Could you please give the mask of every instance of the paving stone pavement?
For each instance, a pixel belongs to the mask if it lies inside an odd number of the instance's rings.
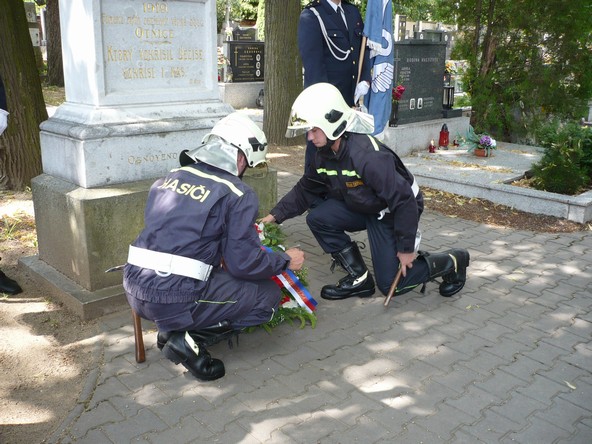
[[[90,376],[76,408],[47,441],[54,443],[211,443],[388,443],[592,443],[592,233],[545,234],[497,228],[426,212],[422,217],[422,249],[434,251],[455,247],[466,247],[472,256],[464,291],[450,298],[440,297],[436,283],[429,283],[425,294],[416,291],[394,298],[386,309],[383,296],[329,302],[318,297],[322,284],[335,281],[342,273],[330,274],[330,257],[322,253],[301,216],[283,224],[290,241],[306,250],[310,292],[319,300],[316,329],[282,325],[269,334],[263,331],[240,335],[240,345],[229,350],[224,342],[209,349],[212,355],[225,361],[227,376],[214,382],[199,382],[162,356],[155,345],[155,327],[144,321],[144,336],[147,348],[145,364],[135,363],[133,329],[129,311],[102,318],[104,341],[101,364]],[[295,183],[297,176],[279,171],[278,194],[283,195]],[[365,233],[356,233],[354,239],[364,241]],[[362,250],[369,264],[369,249]]]

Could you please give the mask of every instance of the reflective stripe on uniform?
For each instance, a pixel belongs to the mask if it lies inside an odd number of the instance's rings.
[[[322,168],[320,168],[316,170],[318,174],[325,174],[328,176],[337,176],[339,171],[335,170],[329,170]],[[346,170],[342,170],[341,173],[342,176],[352,177],[356,177],[361,178],[357,172],[356,171]]]
[[[325,174],[329,176],[337,176],[338,174],[339,173],[335,170],[327,170],[323,168],[319,168],[316,170],[318,174]]]
[[[130,245],[129,249],[127,262],[132,265],[148,269],[154,270],[159,276],[166,277],[172,274],[184,276],[203,281],[207,281],[213,266],[198,260],[176,255],[141,248]]]
[[[375,139],[375,138],[370,135],[368,135],[369,138],[375,150],[375,151],[379,151],[379,147]]]
[[[201,177],[212,180],[225,185],[234,193],[239,196],[243,196],[244,192],[239,189],[231,182],[225,179],[220,178],[220,177],[202,172],[193,168],[187,167],[182,167],[175,169],[171,170],[171,172],[181,171],[185,171],[195,175]]]

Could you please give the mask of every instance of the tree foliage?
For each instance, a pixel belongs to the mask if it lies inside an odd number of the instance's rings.
[[[42,172],[41,163],[39,126],[42,121],[47,120],[47,113],[42,93],[40,77],[30,36],[24,6],[22,0],[0,0],[0,61],[0,71],[6,90],[9,116],[8,127],[0,138],[0,183],[3,188],[21,190],[30,185],[31,179]]]
[[[455,58],[466,59],[470,64],[464,81],[471,95],[474,115],[473,126],[486,130],[505,140],[513,140],[532,134],[538,123],[553,115],[566,119],[577,119],[582,118],[586,102],[592,95],[592,0],[582,0],[578,2],[526,0],[507,2],[499,0],[461,0],[457,3],[445,5],[457,18],[461,35],[457,42]]]

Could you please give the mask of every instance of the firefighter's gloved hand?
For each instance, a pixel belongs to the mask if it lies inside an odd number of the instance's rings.
[[[360,98],[361,97],[367,94],[369,90],[369,83],[366,81],[362,81],[357,84],[354,95],[354,103],[357,103]]]
[[[7,126],[7,124],[8,112],[0,108],[0,135],[3,133]]]

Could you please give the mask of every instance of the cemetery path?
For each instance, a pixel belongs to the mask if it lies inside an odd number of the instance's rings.
[[[36,238],[31,193],[0,192],[0,268],[23,287],[24,292],[15,296],[0,296],[0,327],[3,337],[0,347],[0,423],[2,427],[0,441],[41,443],[70,415],[74,414],[89,373],[95,371],[99,360],[98,352],[102,337],[98,321],[82,322],[59,305],[49,300],[33,286],[32,281],[23,268],[17,266],[19,258],[36,255]],[[486,224],[536,232],[572,232],[592,229],[590,224],[583,225],[556,218],[525,213],[478,199],[468,199],[437,190],[425,189],[426,211],[436,211],[449,218],[466,219]],[[270,166],[276,169],[296,173],[303,171],[304,147],[270,147]]]

